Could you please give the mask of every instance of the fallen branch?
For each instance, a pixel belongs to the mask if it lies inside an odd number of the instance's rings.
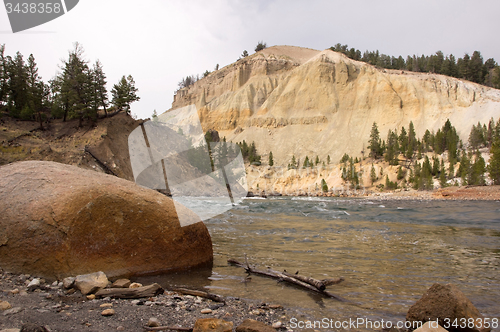
[[[228,263],[239,266],[245,269],[249,273],[266,276],[272,278],[287,282],[301,287],[328,297],[333,298],[340,301],[345,301],[345,300],[325,290],[321,290],[301,280],[297,279],[295,275],[287,275],[280,272],[269,269],[266,271],[256,269],[250,266],[247,261],[246,264],[240,262],[233,259],[229,259]]]
[[[175,288],[171,290],[173,291],[181,294],[188,295],[197,296],[205,298],[212,300],[216,302],[220,302],[225,303],[225,298],[219,295],[213,294],[207,292],[196,290],[192,290],[184,288]]]
[[[92,153],[88,146],[85,146],[84,151],[90,155],[105,172],[106,173],[112,175],[117,176],[109,167],[96,156]]]
[[[338,278],[324,279],[320,281],[326,286],[337,284],[338,284],[345,280],[343,277],[340,277]]]
[[[25,136],[29,136],[33,134],[31,133],[33,130],[32,131],[25,133],[22,134],[18,136],[12,138],[7,141],[8,145],[11,145],[11,143],[20,138],[21,138]]]
[[[323,292],[326,288],[326,286],[323,281],[319,280],[309,277],[303,276],[296,274],[295,275],[287,273],[288,272],[283,272],[284,275],[299,280],[308,284],[315,287],[317,289]]]
[[[100,290],[94,295],[98,298],[110,297],[114,298],[131,299],[143,298],[155,296],[164,292],[163,288],[159,284],[155,283],[154,284],[140,287],[136,288],[109,288]]]

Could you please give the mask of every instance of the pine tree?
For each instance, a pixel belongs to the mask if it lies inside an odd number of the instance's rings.
[[[262,42],[264,41],[259,41],[255,49],[255,52],[258,52],[266,48],[267,47],[266,43]]]
[[[469,140],[470,148],[474,150],[475,150],[481,147],[486,144],[486,139],[484,133],[483,128],[480,122],[478,122],[477,126],[473,125],[469,136]]]
[[[370,177],[372,184],[376,181],[377,181],[378,177],[377,176],[376,171],[373,164],[372,164],[370,173]]]
[[[439,176],[440,186],[443,188],[447,186],[446,179],[447,179],[446,174],[444,163],[443,159],[442,158],[440,168],[440,172]]]
[[[274,164],[273,155],[271,151],[269,154],[269,166],[273,166]]]
[[[289,169],[297,169],[297,162],[294,154],[292,157],[292,158],[291,162],[289,166]]]
[[[370,136],[369,144],[368,148],[370,149],[370,154],[373,159],[376,159],[383,154],[380,152],[382,151],[381,142],[379,133],[376,122],[374,122],[372,126],[372,128]]]
[[[491,155],[488,168],[490,178],[493,180],[494,184],[499,185],[500,185],[500,138],[497,138],[493,143],[491,148],[490,151]]]
[[[422,165],[421,171],[420,172],[420,176],[418,185],[418,189],[425,190],[432,190],[433,188],[432,173],[432,169],[429,158],[426,156]]]
[[[493,142],[494,136],[493,129],[495,126],[495,122],[493,118],[489,121],[488,125],[487,134],[487,138],[486,136],[488,148],[491,148]]]
[[[450,161],[450,164],[448,172],[450,174],[448,175],[449,179],[451,179],[455,177],[455,173],[454,162]]]
[[[406,158],[411,159],[413,158],[413,155],[417,147],[417,144],[416,135],[413,123],[414,122],[410,122],[409,126],[408,139],[408,144],[406,154]]]
[[[4,54],[5,50],[5,44],[1,44],[3,45],[0,45],[0,106],[3,106],[6,102],[6,100],[8,85],[7,86],[8,79],[7,69],[8,70],[7,64],[7,60]]]
[[[248,148],[248,159],[251,164],[259,166],[261,163],[261,155],[260,157],[257,153],[256,146],[254,141],[253,140],[251,144]]]
[[[92,108],[90,103],[93,99],[92,79],[92,74],[88,66],[88,61],[84,59],[84,48],[78,43],[74,43],[74,49],[69,52],[69,57],[63,64],[63,70],[58,80],[61,85],[59,90],[64,108],[64,122],[69,117],[79,118],[81,127],[83,119],[91,117]]]
[[[348,154],[346,152],[341,159],[340,162],[341,163],[345,164],[345,163],[349,161],[350,158]]]
[[[135,83],[131,75],[127,76],[127,77],[123,76],[119,82],[119,83],[114,85],[111,91],[113,97],[112,102],[117,108],[120,111],[124,110],[128,115],[130,112],[130,104],[141,99],[136,94],[138,90],[135,86]]]
[[[330,156],[329,154],[327,157],[327,164],[330,164],[331,161]]]
[[[319,157],[317,154],[315,161],[315,166],[317,166],[320,162]]]
[[[249,148],[245,140],[244,139],[240,146],[240,150],[241,148],[243,158],[247,158],[249,154]]]
[[[323,192],[328,192],[328,186],[325,180],[323,178],[321,181],[321,187]]]
[[[6,95],[7,93],[7,105],[11,116],[16,117],[21,117],[21,111],[27,106],[28,100],[28,88],[27,83],[28,75],[26,66],[23,57],[23,55],[18,51],[14,59],[7,55],[6,62],[7,88]]]
[[[40,129],[43,130],[43,122],[46,117],[47,110],[49,110],[48,103],[49,87],[43,82],[41,78],[38,74],[38,69],[33,55],[31,54],[28,59],[27,70],[27,103],[26,107],[30,110],[28,116],[34,116],[40,125]]]
[[[106,79],[101,62],[98,59],[94,64],[92,72],[93,76],[94,97],[95,103],[97,108],[102,107],[105,113],[106,118],[108,116],[107,111],[107,106],[109,105],[108,98],[108,93],[106,87],[107,82]]]
[[[401,132],[399,136],[399,140],[400,150],[402,154],[406,156],[406,154],[408,147],[408,136],[406,130],[403,125]]]
[[[484,79],[486,75],[486,68],[484,67],[483,58],[480,52],[478,51],[474,51],[470,61],[471,80],[476,83],[482,84],[484,83]]]
[[[422,137],[422,142],[424,146],[423,147],[423,151],[421,152],[426,152],[430,151],[431,141],[431,134],[429,130],[427,129],[424,134],[423,139]]]
[[[404,172],[401,166],[398,167],[397,176],[397,180],[402,180],[405,176],[405,170]]]
[[[397,183],[393,182],[389,180],[388,175],[386,175],[385,188],[388,190],[392,190],[397,189]]]
[[[473,185],[485,185],[485,181],[484,174],[486,171],[486,167],[485,162],[481,154],[478,150],[476,150],[474,163],[471,167],[469,172],[468,183],[468,184]]]
[[[306,156],[303,164],[303,168],[306,168],[310,166],[308,165],[310,165],[308,156]]]
[[[470,61],[470,56],[466,53],[463,58],[460,58],[457,62],[458,72],[459,78],[462,78],[468,80],[472,80],[472,75]]]
[[[432,176],[437,176],[439,172],[440,167],[439,162],[439,160],[437,156],[434,156],[433,158],[432,169],[431,174],[432,172]]]
[[[465,150],[463,150],[461,159],[460,160],[460,165],[458,170],[458,174],[459,174],[462,180],[462,185],[467,185],[467,181],[470,167],[470,163],[469,159]]]
[[[385,161],[389,162],[390,165],[398,165],[399,163],[398,157],[399,153],[399,145],[397,131],[393,132],[394,131],[389,130],[387,138],[387,142],[386,151],[384,157]]]

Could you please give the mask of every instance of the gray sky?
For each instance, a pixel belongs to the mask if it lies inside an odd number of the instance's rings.
[[[361,50],[377,50],[388,55],[431,54],[439,50],[460,57],[466,52],[481,51],[484,60],[492,57],[500,61],[499,27],[500,0],[421,0],[417,1],[397,0],[274,0],[270,1],[234,0],[144,0],[140,1],[120,0],[80,0],[79,4],[65,15],[45,24],[20,33],[12,34],[4,6],[0,7],[0,44],[6,44],[6,55],[13,55],[19,50],[26,58],[33,53],[45,82],[55,76],[61,59],[65,59],[74,42],[78,41],[84,47],[86,58],[92,62],[99,59],[108,78],[108,90],[124,75],[133,75],[141,100],[132,105],[132,112],[140,118],[149,118],[155,108],[159,114],[170,108],[178,82],[185,76],[211,70],[218,64],[222,67],[236,61],[245,48],[251,55],[259,40],[271,45],[291,45],[323,50],[337,43],[347,44]]]

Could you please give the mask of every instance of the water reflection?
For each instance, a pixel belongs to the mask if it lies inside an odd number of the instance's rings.
[[[259,299],[302,308],[311,316],[344,318],[365,317],[372,319],[403,319],[409,307],[434,283],[454,283],[465,293],[485,316],[494,317],[500,312],[500,279],[499,275],[500,259],[499,251],[500,219],[497,202],[372,202],[365,200],[313,198],[281,198],[268,200],[248,200],[236,209],[207,221],[214,245],[215,257],[214,277],[206,287],[218,287],[221,294]],[[240,268],[227,266],[226,261],[229,257],[240,259],[247,253],[250,261],[279,270],[296,271],[319,278],[344,276],[346,280],[343,284],[328,287],[330,291],[352,301],[346,304],[327,299],[260,277],[253,277],[251,283],[241,283],[246,273]]]

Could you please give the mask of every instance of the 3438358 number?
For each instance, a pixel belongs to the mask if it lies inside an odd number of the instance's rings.
[[[447,329],[451,328],[455,328],[455,329],[459,328],[463,329],[468,328],[498,328],[499,324],[499,318],[467,318],[469,319],[463,318],[459,318],[461,319],[456,318],[452,321],[449,317],[444,319],[444,324],[443,328]]]
[[[11,3],[5,3],[6,8],[8,15],[14,12],[17,13],[27,14],[29,13],[33,14],[38,13],[43,14],[41,13],[49,14],[54,13],[59,14],[62,10],[61,3],[18,3],[15,5]]]

